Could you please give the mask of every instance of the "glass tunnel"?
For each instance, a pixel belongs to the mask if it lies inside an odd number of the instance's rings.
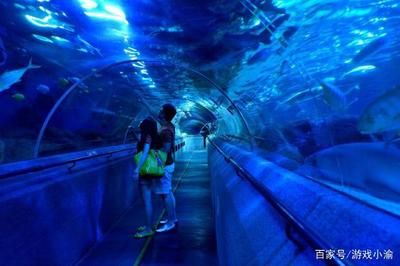
[[[15,0],[0,0],[0,227],[0,265],[284,265],[400,265],[400,2],[395,0]],[[152,125],[153,134],[145,126],[148,121]]]

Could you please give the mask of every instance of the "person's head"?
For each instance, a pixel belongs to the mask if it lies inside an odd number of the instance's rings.
[[[141,122],[139,126],[140,130],[140,139],[138,145],[138,150],[142,150],[144,146],[147,136],[150,136],[152,140],[152,144],[150,145],[154,148],[158,146],[156,145],[159,145],[159,138],[158,134],[157,123],[153,118],[149,117],[147,117]]]
[[[156,121],[152,118],[151,117],[147,117],[140,123],[139,127],[141,132],[141,136],[150,135],[154,135],[152,134],[157,133],[157,125]]]
[[[172,120],[175,116],[177,112],[175,107],[171,104],[164,104],[161,109],[159,113],[159,118],[162,123],[167,122],[171,122]]]

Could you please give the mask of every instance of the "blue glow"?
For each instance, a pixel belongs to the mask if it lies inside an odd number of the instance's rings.
[[[128,32],[127,32],[123,30],[111,29],[106,32],[105,31],[105,35],[111,36],[114,37],[122,37],[124,40],[129,39],[129,35]]]
[[[117,6],[106,4],[104,7],[106,11],[108,11],[110,13],[120,17],[124,19],[125,21],[126,19],[126,17],[124,12]]]
[[[49,10],[43,7],[44,6],[39,6],[39,10],[47,14],[42,18],[37,17],[30,15],[25,15],[25,18],[31,23],[36,26],[46,28],[52,28],[54,29],[58,28],[66,30],[73,32],[74,30],[71,26],[67,24],[63,24],[61,26],[53,17],[53,13]]]
[[[90,0],[81,0],[79,1],[81,5],[84,9],[93,9],[98,7],[98,5],[96,1]]]
[[[98,18],[108,20],[120,21],[125,23],[128,24],[128,23],[125,18],[122,18],[118,16],[106,13],[100,12],[85,12],[86,15],[90,17]]]
[[[86,11],[84,12],[87,16],[101,19],[117,21],[122,22],[126,24],[129,24],[126,18],[126,16],[123,10],[119,7],[115,5],[107,4],[104,5],[104,10],[103,12],[99,11]],[[88,2],[86,0],[85,3],[81,4],[84,9],[92,9],[97,8],[97,4],[93,1]]]
[[[276,7],[281,8],[284,6],[284,1],[282,0],[274,0],[273,3]]]
[[[365,41],[361,39],[357,39],[359,40],[355,40],[348,44],[348,46],[360,46],[365,45]]]
[[[126,18],[126,16],[124,12],[119,6],[110,4],[99,5],[96,1],[92,0],[79,0],[81,7],[85,10],[84,14],[90,17],[102,19],[106,20],[110,20],[122,22],[126,24],[129,24]]]
[[[129,24],[127,20],[125,18],[110,14],[101,12],[85,12],[86,15],[90,17],[98,18],[107,20],[111,20],[123,22],[126,24]]]

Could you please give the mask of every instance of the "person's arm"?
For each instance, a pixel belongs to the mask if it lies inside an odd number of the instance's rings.
[[[142,156],[141,156],[139,161],[136,167],[137,172],[139,172],[139,168],[140,170],[141,168],[142,167],[144,163],[147,158],[150,148],[150,144],[146,143],[145,144],[143,150]]]
[[[161,135],[163,144],[162,147],[162,151],[169,153],[171,151],[173,139],[173,132],[172,134],[171,130],[166,129],[162,131]]]
[[[144,144],[143,151],[138,163],[136,166],[136,168],[134,170],[134,176],[138,176],[141,168],[146,160],[147,159],[151,144],[152,139],[148,136],[145,143]]]
[[[163,144],[162,151],[163,151],[167,153],[171,151],[171,149],[172,143],[170,142],[164,142]]]

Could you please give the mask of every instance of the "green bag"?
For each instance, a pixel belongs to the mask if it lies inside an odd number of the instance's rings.
[[[140,177],[141,176],[147,176],[162,177],[165,173],[164,169],[167,158],[167,153],[166,153],[162,151],[150,149],[148,155],[139,172]],[[136,165],[138,164],[143,152],[138,152],[134,157],[134,158]]]

